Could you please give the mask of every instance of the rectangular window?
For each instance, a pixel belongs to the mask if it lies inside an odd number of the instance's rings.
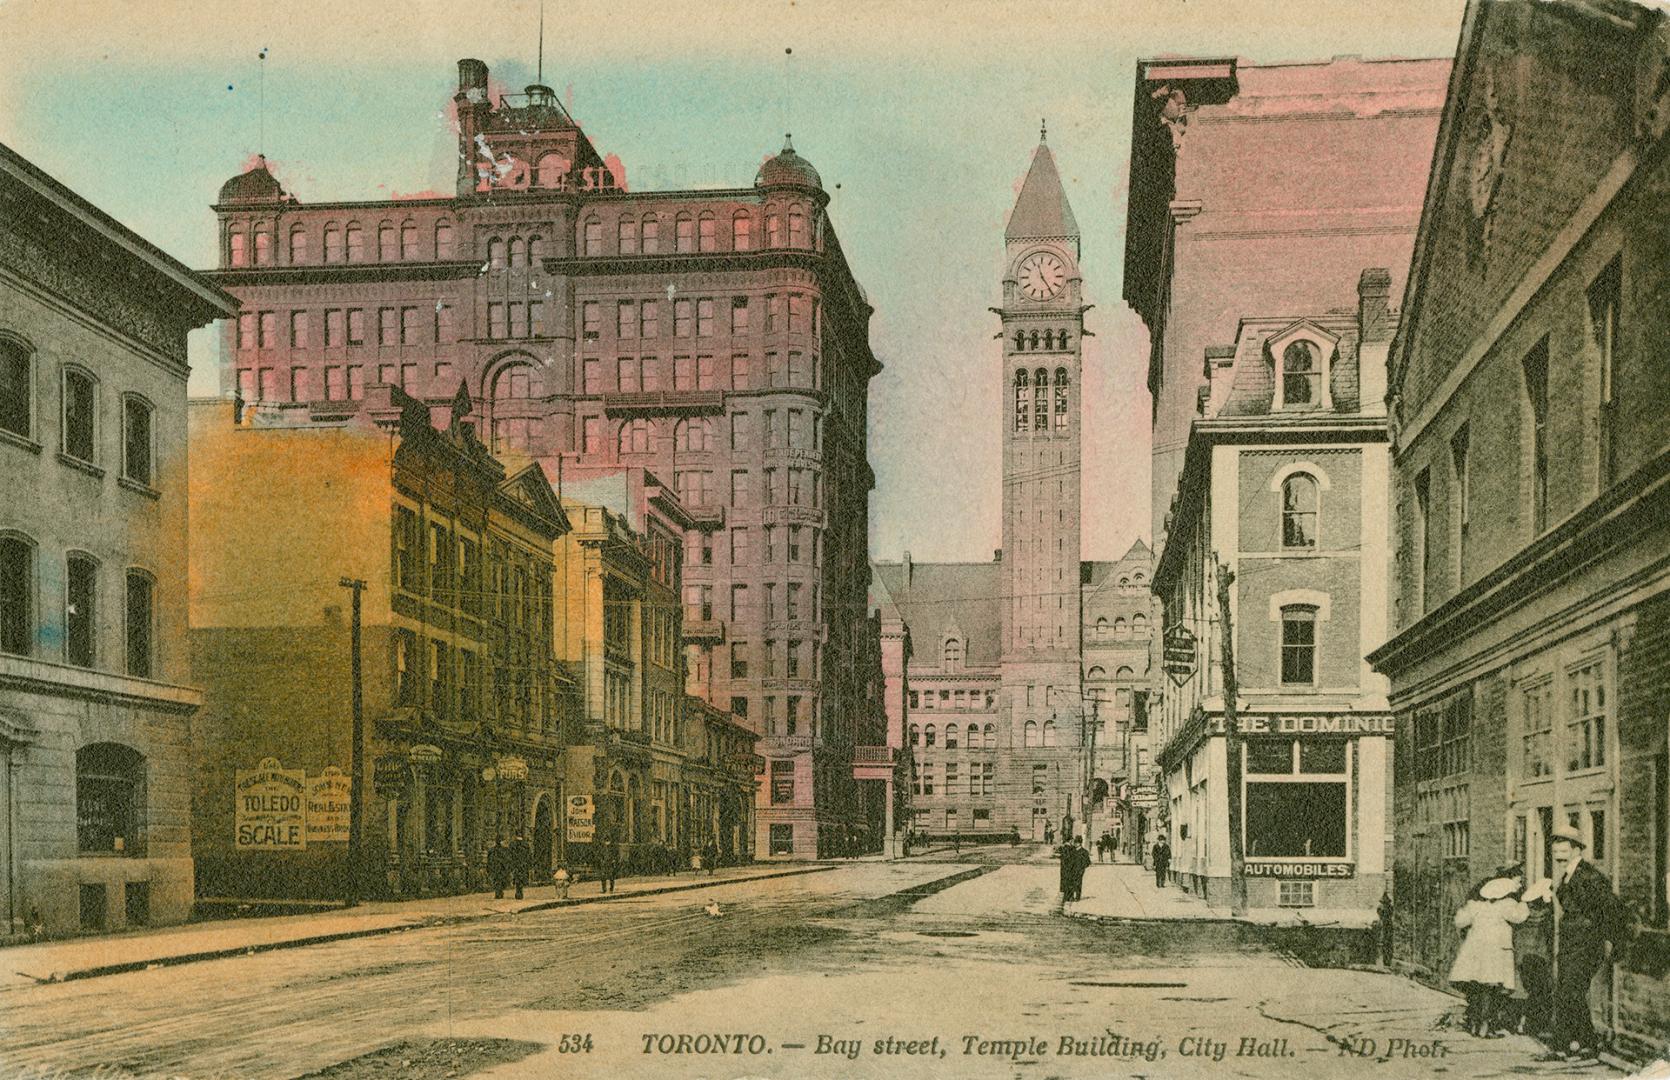
[[[1596,660],[1570,672],[1568,679],[1570,689],[1569,708],[1566,718],[1566,771],[1578,771],[1605,766],[1607,759],[1607,692],[1602,661]]]
[[[743,583],[736,583],[731,586],[730,611],[730,618],[734,621],[741,621],[748,613],[748,602],[747,585]]]
[[[1547,442],[1548,402],[1548,371],[1549,357],[1548,340],[1545,336],[1523,359],[1522,365],[1532,429],[1530,442],[1531,516],[1534,533],[1540,535],[1548,527],[1548,493],[1549,467]]]
[[[748,530],[743,527],[737,527],[729,530],[730,542],[730,553],[729,560],[731,565],[745,565],[748,561]]]
[[[420,309],[416,307],[402,307],[400,311],[400,337],[402,346],[415,346],[419,344]]]
[[[326,366],[325,371],[325,397],[327,401],[338,401],[346,399],[346,387],[343,368],[339,366]]]
[[[736,335],[747,334],[749,327],[749,317],[750,311],[748,298],[744,296],[732,297],[731,308],[731,334]]]
[[[150,405],[138,398],[128,397],[124,399],[124,475],[129,479],[147,486],[151,484],[153,476],[153,461],[152,410]]]
[[[1285,685],[1314,685],[1316,672],[1316,609],[1308,607],[1295,606],[1282,609],[1281,670],[1281,682]]]
[[[673,390],[678,391],[688,391],[695,389],[694,358],[689,356],[674,356],[673,361]]]
[[[768,854],[775,856],[780,855],[789,856],[794,854],[794,828],[792,824],[782,824],[772,823],[769,828],[769,849]]]
[[[788,297],[788,310],[789,314],[788,329],[792,332],[807,332],[810,328],[809,312],[810,308],[809,297],[803,294],[791,293]]]
[[[767,408],[764,412],[764,427],[765,447],[774,448],[779,445],[780,433],[777,410]]]
[[[522,302],[510,302],[508,308],[509,337],[528,337],[527,305]]]
[[[270,311],[265,311],[260,313],[258,322],[259,334],[258,346],[262,349],[271,349],[277,345],[277,313]]]
[[[697,337],[711,337],[714,332],[714,301],[710,298],[702,298],[697,301]]]
[[[731,365],[731,390],[744,390],[748,388],[749,376],[749,357],[745,354],[733,354]]]
[[[360,309],[348,309],[347,314],[347,343],[351,346],[365,344],[365,324],[364,311]]]
[[[1521,716],[1522,724],[1519,769],[1519,780],[1532,780],[1553,775],[1553,718],[1554,714],[1553,683],[1551,679],[1544,679],[1535,685],[1525,688],[1521,693]]]
[[[622,300],[617,303],[617,337],[624,339],[634,338],[637,327],[637,317],[634,302]]]
[[[63,449],[68,455],[91,463],[95,459],[96,399],[96,383],[92,377],[80,371],[68,370],[63,374]]]
[[[732,470],[730,476],[730,506],[735,507],[744,506],[747,502],[748,472],[744,470]]]
[[[1311,907],[1315,905],[1315,881],[1306,880],[1302,881],[1283,880],[1279,882],[1278,905],[1284,907]]]
[[[790,621],[798,620],[801,616],[801,600],[802,584],[797,582],[789,582],[786,587],[785,618]]]
[[[1426,612],[1432,590],[1433,522],[1430,494],[1430,471],[1424,468],[1415,476],[1414,483],[1417,541],[1418,547],[1416,569],[1418,577],[1416,584],[1420,601],[1417,607],[1418,612]]]
[[[583,433],[582,452],[589,454],[599,454],[603,452],[603,434],[602,417],[585,417],[582,426]]]
[[[126,579],[126,632],[127,674],[137,677],[150,679],[153,675],[153,585],[150,579],[142,574],[130,572]]]
[[[718,389],[718,384],[716,366],[716,357],[709,355],[697,357],[697,390],[708,391]]]
[[[72,556],[67,561],[67,573],[65,619],[65,657],[69,664],[82,667],[92,667],[97,652],[95,647],[97,591],[97,566],[86,557]]]
[[[731,414],[731,426],[730,449],[734,451],[740,451],[748,449],[750,445],[749,414],[741,412]]]
[[[271,368],[261,368],[258,372],[258,381],[259,401],[274,401],[278,400],[277,387],[277,372]]]
[[[582,304],[582,340],[590,341],[599,340],[601,333],[601,305],[594,301],[588,301]]]
[[[748,654],[748,646],[746,642],[736,641],[730,645],[730,679],[739,680],[747,679],[749,671]]]
[[[691,301],[680,299],[673,302],[674,321],[674,337],[691,337],[693,330],[693,317]]]
[[[344,312],[340,309],[327,309],[325,313],[325,346],[329,348],[340,347],[344,342]]]
[[[245,312],[239,315],[238,324],[238,349],[243,350],[252,350],[256,348],[256,314],[252,312]]]
[[[1620,340],[1619,319],[1621,304],[1621,256],[1615,256],[1590,286],[1587,293],[1591,339],[1597,355],[1600,379],[1600,390],[1597,419],[1600,486],[1604,489],[1618,480],[1617,416],[1619,398],[1617,382],[1617,354]]]
[[[640,328],[640,337],[647,338],[659,337],[658,302],[653,300],[645,300],[639,306]]]
[[[802,527],[798,525],[790,525],[787,529],[787,562],[796,563],[801,562],[802,544],[801,538]]]
[[[395,346],[398,342],[398,311],[393,308],[383,308],[378,310],[378,345],[385,347]]]
[[[1469,452],[1470,434],[1468,425],[1464,424],[1454,433],[1450,441],[1450,451],[1453,482],[1451,514],[1455,524],[1453,530],[1455,579],[1458,589],[1465,579],[1466,551],[1469,531],[1470,495]]]
[[[768,638],[763,641],[762,649],[763,669],[763,676],[768,679],[775,678],[777,674],[776,658],[777,652],[777,642],[773,639]]]
[[[525,336],[532,337],[539,337],[545,335],[544,302],[535,300],[528,303]]]
[[[637,220],[630,218],[623,218],[617,224],[617,250],[620,255],[636,255],[638,251],[638,229]]]
[[[290,346],[294,349],[300,349],[307,348],[309,344],[309,332],[308,313],[304,311],[291,311],[290,316]]]

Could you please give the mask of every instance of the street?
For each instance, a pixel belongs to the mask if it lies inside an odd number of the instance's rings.
[[[482,919],[469,923],[3,992],[7,1031],[0,1067],[5,1076],[78,1075],[157,1077],[737,1076],[1332,1076],[1525,1075],[1552,1068],[1529,1063],[1537,1047],[1527,1038],[1480,1041],[1437,1025],[1456,1000],[1379,971],[1312,970],[1260,942],[1256,928],[1220,922],[1098,923],[1060,917],[1055,866],[1040,847],[849,864],[825,873]],[[1136,867],[1095,867],[1087,891],[1119,874],[1141,874]]]

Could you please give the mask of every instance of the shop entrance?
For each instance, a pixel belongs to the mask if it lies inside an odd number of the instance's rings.
[[[550,881],[552,870],[552,859],[554,836],[554,825],[551,799],[548,794],[540,794],[535,808],[532,839],[532,860],[530,881],[539,885]]]

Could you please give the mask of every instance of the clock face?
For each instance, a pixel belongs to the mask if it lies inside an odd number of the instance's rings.
[[[1066,279],[1066,267],[1062,260],[1052,253],[1045,251],[1031,254],[1024,258],[1017,269],[1017,280],[1023,295],[1032,300],[1046,300],[1057,296],[1063,289]]]

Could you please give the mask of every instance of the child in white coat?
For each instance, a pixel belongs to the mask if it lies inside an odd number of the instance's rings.
[[[1480,883],[1454,917],[1455,926],[1466,931],[1449,976],[1451,983],[1464,991],[1467,1001],[1465,1025],[1470,1033],[1483,1037],[1497,1038],[1504,1034],[1499,1025],[1503,1005],[1515,985],[1515,961],[1513,947],[1513,927],[1529,918],[1529,911],[1521,896],[1523,884],[1519,876],[1494,876]]]

